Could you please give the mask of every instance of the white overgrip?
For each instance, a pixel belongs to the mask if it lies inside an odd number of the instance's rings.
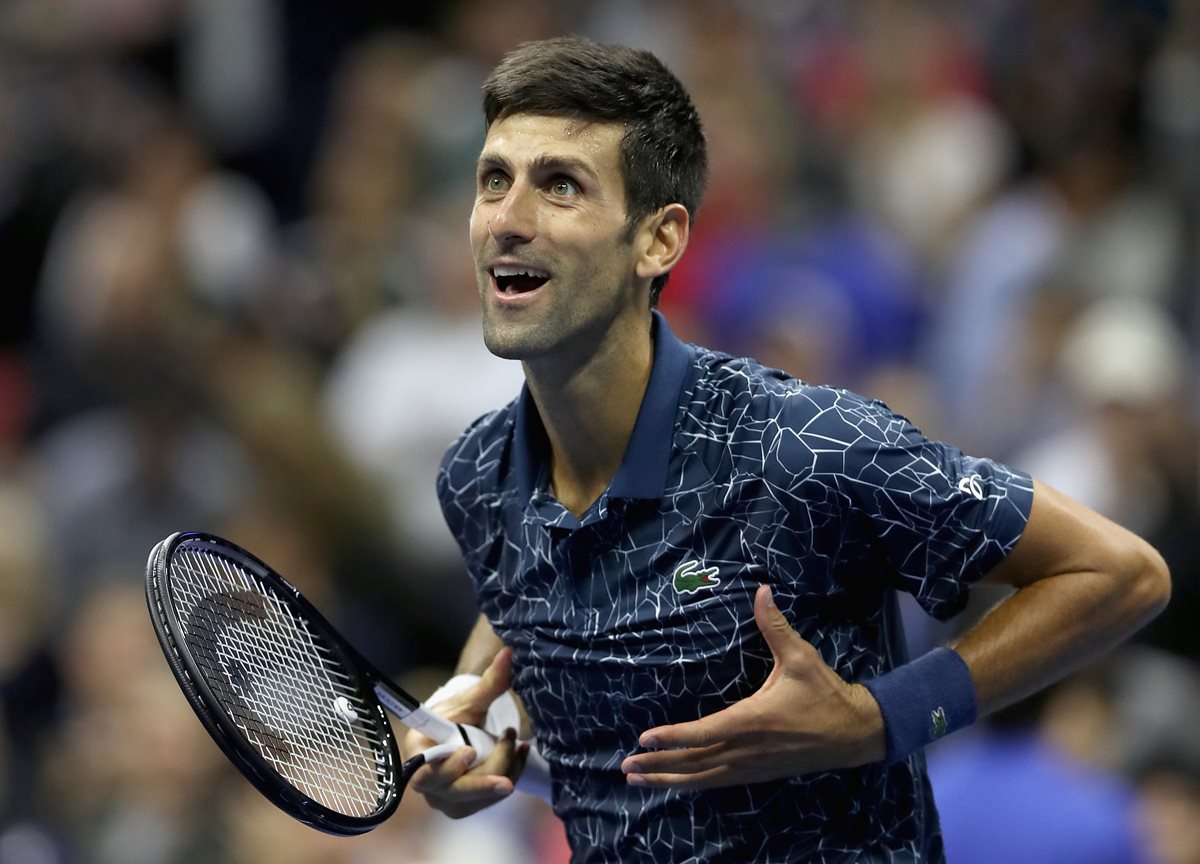
[[[451,745],[451,750],[441,746],[433,748],[426,752],[427,761],[435,761],[448,756],[453,750],[463,746],[470,746],[476,750],[473,764],[477,764],[489,755],[495,746],[495,737],[483,730],[472,726],[454,723],[434,713],[424,706],[409,707],[399,700],[381,683],[374,688],[377,697],[385,708],[407,727],[439,742],[439,745]]]
[[[455,724],[431,712],[423,706],[409,707],[399,700],[382,684],[377,684],[374,690],[382,705],[392,714],[409,728],[419,732],[436,741],[443,743],[457,742],[462,739]]]

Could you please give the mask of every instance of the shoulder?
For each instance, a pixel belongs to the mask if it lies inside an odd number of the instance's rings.
[[[840,442],[846,445],[867,439],[883,442],[900,439],[911,426],[909,421],[880,402],[845,389],[808,383],[783,371],[769,367],[751,358],[735,357],[701,348],[696,355],[699,373],[684,407],[695,425],[708,427],[711,431],[727,433],[726,440],[777,439],[781,436],[800,437],[822,450],[825,443]]]
[[[483,489],[497,487],[504,475],[511,448],[516,410],[516,399],[505,406],[485,413],[469,424],[446,449],[441,462],[437,483],[439,497],[445,500],[473,488],[478,495]]]
[[[696,352],[695,359],[698,374],[688,397],[689,406],[702,413],[713,423],[728,418],[731,426],[744,419],[780,416],[780,411],[805,413],[827,401],[827,388],[810,384],[784,371],[770,367],[750,357],[738,357],[700,347]]]

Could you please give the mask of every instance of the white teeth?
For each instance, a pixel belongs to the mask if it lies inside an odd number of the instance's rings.
[[[529,268],[514,266],[497,266],[493,268],[493,275],[497,277],[511,277],[524,276],[536,278],[548,278],[548,274],[542,271]]]

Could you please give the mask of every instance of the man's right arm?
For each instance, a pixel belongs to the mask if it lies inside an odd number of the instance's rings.
[[[468,816],[511,795],[525,764],[529,745],[518,741],[518,729],[509,729],[498,739],[494,751],[474,766],[475,750],[467,746],[443,760],[420,768],[410,780],[410,788],[423,795],[432,807],[453,818]],[[483,727],[490,704],[509,691],[511,674],[511,649],[505,647],[486,619],[481,615],[465,643],[456,668],[456,675],[479,676],[478,680],[438,700],[435,707],[436,713],[454,722]],[[407,760],[436,743],[416,731],[408,731],[402,742],[403,757]]]
[[[474,764],[475,751],[465,746],[444,760],[421,767],[408,783],[416,791],[435,809],[454,819],[469,816],[510,796],[529,756],[529,744],[518,739],[521,730],[509,727],[497,738],[496,748],[480,764]],[[447,720],[484,728],[488,709],[502,696],[511,695],[512,650],[504,645],[484,616],[480,616],[462,648],[454,675],[468,677],[458,680],[452,679],[442,698],[431,697],[431,707]],[[433,745],[432,740],[410,730],[403,740],[403,754],[406,760]],[[528,721],[520,702],[516,702],[515,725],[528,727]]]
[[[466,674],[482,676],[500,650],[504,647],[502,640],[498,637],[485,616],[481,614],[472,629],[461,651],[455,670],[455,675]]]

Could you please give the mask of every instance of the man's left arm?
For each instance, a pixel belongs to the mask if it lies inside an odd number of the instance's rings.
[[[1163,610],[1170,596],[1170,577],[1165,562],[1154,548],[1139,537],[1048,486],[1037,482],[1028,525],[1011,553],[986,575],[985,581],[1009,585],[1018,589],[952,646],[971,669],[981,714],[987,714],[1024,698],[1107,651],[1137,631]]]
[[[763,688],[729,708],[692,722],[646,730],[640,738],[645,751],[626,758],[622,766],[630,784],[698,788],[757,782],[899,758],[920,744],[907,730],[904,714],[929,717],[927,705],[969,698],[980,717],[1021,699],[1083,665],[1129,637],[1161,611],[1170,596],[1170,577],[1161,556],[1141,538],[1049,487],[1035,482],[1032,508],[1022,536],[1004,560],[985,576],[988,581],[1010,585],[1016,589],[949,649],[942,648],[892,672],[892,685],[846,683],[788,623],[763,586],[755,599],[755,617],[776,662]],[[898,708],[883,693],[900,694]]]

